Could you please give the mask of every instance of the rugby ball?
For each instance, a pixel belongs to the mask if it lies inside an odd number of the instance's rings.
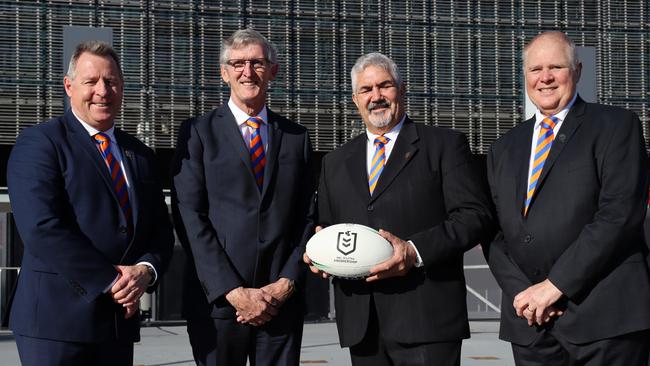
[[[306,252],[315,267],[333,276],[345,278],[362,278],[369,275],[369,270],[374,266],[389,259],[393,254],[393,247],[387,240],[380,236],[378,231],[363,225],[347,223],[343,223],[326,227],[313,235],[306,245]]]

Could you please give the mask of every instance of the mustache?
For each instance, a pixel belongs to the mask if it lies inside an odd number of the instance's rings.
[[[371,111],[376,108],[386,108],[390,107],[390,102],[384,99],[374,102],[370,102],[367,107],[368,111]]]

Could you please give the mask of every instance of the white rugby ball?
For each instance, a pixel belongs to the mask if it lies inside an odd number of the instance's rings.
[[[390,258],[393,254],[393,247],[387,240],[380,236],[378,231],[360,224],[343,223],[326,227],[313,235],[306,245],[306,253],[317,268],[333,276],[345,278],[361,278],[369,275],[369,270],[374,266]]]

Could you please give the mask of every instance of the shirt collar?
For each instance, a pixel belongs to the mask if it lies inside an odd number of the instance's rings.
[[[101,132],[107,135],[112,143],[116,143],[116,140],[114,134],[114,130],[115,126],[113,124],[108,130],[104,131],[100,131],[90,125],[82,119],[75,113],[74,109],[71,108],[72,113],[81,124],[91,137]]]
[[[395,141],[405,121],[406,115],[407,114],[405,114],[397,125],[395,126],[389,131],[383,134],[383,136],[387,137],[390,143],[390,141]],[[374,143],[374,141],[379,135],[378,135],[371,133],[366,127],[366,132],[368,140]]]
[[[568,103],[566,107],[556,114],[552,116],[554,116],[560,121],[564,121],[570,109],[574,103],[577,98],[577,91],[573,96],[572,100]],[[538,108],[535,113],[536,122],[535,123],[535,127],[538,127],[541,123],[547,116],[541,113],[541,112]]]
[[[255,116],[250,116],[245,112],[238,107],[230,97],[228,104],[228,108],[229,107],[233,115],[238,126],[240,126],[245,123],[247,119]],[[268,124],[268,115],[266,106],[264,105],[260,112],[256,115],[262,118],[264,124]]]

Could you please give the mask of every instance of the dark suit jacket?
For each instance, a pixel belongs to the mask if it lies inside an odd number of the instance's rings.
[[[463,253],[481,240],[482,236],[490,231],[492,220],[485,180],[477,174],[465,135],[456,131],[416,124],[407,118],[400,132],[372,197],[369,195],[366,162],[367,137],[364,133],[324,157],[318,194],[319,223],[323,226],[346,222],[361,224],[377,229],[385,229],[403,239],[414,242],[425,264],[424,268],[414,268],[404,277],[387,279],[371,284],[358,280],[334,279],[336,317],[341,346],[351,346],[361,341],[366,331],[370,306],[373,297],[382,334],[397,341],[406,343],[459,340],[469,336],[466,306],[466,292],[463,271]]]
[[[235,310],[225,299],[225,294],[239,286],[258,288],[284,277],[294,280],[299,289],[304,282],[306,267],[302,261],[305,243],[313,228],[307,217],[313,191],[310,186],[310,165],[311,146],[306,129],[268,110],[269,126],[267,160],[264,175],[264,186],[260,194],[253,176],[248,148],[228,107],[225,105],[202,116],[186,121],[181,127],[173,170],[175,196],[173,200],[174,216],[179,237],[188,254],[189,261],[186,268],[183,313],[186,318],[235,318]],[[272,322],[285,317],[302,316],[302,299],[295,293]]]
[[[169,260],[173,244],[173,235],[155,165],[153,152],[138,140],[115,127],[115,137],[120,147],[134,195],[131,199],[137,206],[134,234],[129,242],[125,222],[105,163],[93,140],[69,110],[65,115],[23,130],[18,138],[9,158],[7,174],[10,200],[19,232],[25,247],[24,255],[10,317],[10,327],[15,333],[32,337],[79,342],[97,342],[116,338],[134,341],[139,340],[139,320],[137,316],[124,320],[124,309],[103,292],[117,275],[114,264],[131,265],[141,261],[151,262],[161,277]]]
[[[646,193],[645,176],[646,152],[639,118],[630,111],[608,106],[586,103],[578,97],[557,134],[539,180],[527,217],[522,216],[526,188],[534,118],[515,127],[492,145],[488,160],[489,181],[502,232],[489,248],[488,258],[491,269],[503,290],[501,332],[502,339],[523,345],[531,343],[542,328],[528,327],[525,319],[517,318],[512,305],[514,296],[522,290],[547,278],[566,295],[557,305],[566,312],[547,328],[574,343],[583,343],[650,328],[650,287],[645,254],[647,250],[644,239],[643,226]]]

